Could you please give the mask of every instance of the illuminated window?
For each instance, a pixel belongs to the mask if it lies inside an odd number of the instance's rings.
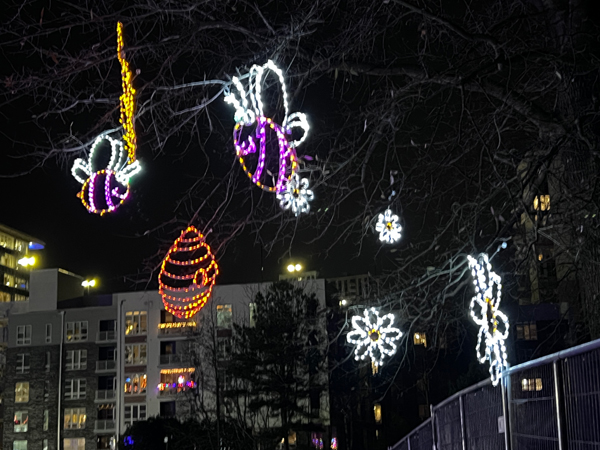
[[[20,432],[27,432],[28,430],[28,412],[26,411],[16,411],[14,415],[14,431],[15,433]]]
[[[125,335],[141,335],[147,333],[147,311],[130,311],[126,313],[125,324]]]
[[[17,261],[14,255],[4,254],[0,256],[0,265],[11,268],[16,268],[17,262]]]
[[[43,439],[43,449],[41,450],[49,450],[48,441],[48,439]]]
[[[532,379],[522,379],[521,383],[522,387],[522,391],[541,391],[543,387],[541,378],[536,378]]]
[[[127,374],[126,379],[125,377],[124,392],[126,394],[142,394],[146,392],[147,384],[147,374]]]
[[[87,368],[87,350],[70,350],[66,352],[66,370],[83,370]]]
[[[29,382],[17,382],[15,385],[15,403],[25,403],[29,401]]]
[[[422,345],[426,347],[427,347],[426,333],[414,333],[413,341],[414,345]]]
[[[125,405],[124,413],[126,426],[130,426],[133,422],[147,419],[146,418],[146,404],[131,404]]]
[[[232,328],[232,305],[217,305],[217,327],[222,328]]]
[[[535,210],[540,211],[546,211],[550,210],[550,196],[548,195],[539,195],[541,196],[536,196],[533,201],[533,206]]]
[[[21,325],[17,326],[17,338],[16,345],[30,345],[31,343],[32,326],[30,325]]]
[[[27,301],[28,299],[28,297],[24,295],[19,294],[15,294],[14,297],[14,301],[18,302],[19,301]]]
[[[69,439],[63,439],[63,446],[64,450],[85,450],[85,438],[73,438]]]
[[[177,368],[173,369],[161,369],[159,389],[161,395],[180,392],[192,388],[196,387],[196,383],[193,378],[194,368]]]
[[[147,361],[147,344],[131,344],[125,345],[125,365],[145,365]]]
[[[86,408],[65,408],[64,413],[64,429],[81,429],[85,428],[86,418]]]
[[[27,440],[17,440],[13,441],[12,449],[15,450],[27,450]]]
[[[382,415],[381,406],[380,404],[375,404],[374,407],[374,414],[375,422],[377,423],[381,423],[382,419]]]
[[[47,409],[44,410],[43,425],[43,431],[48,431],[49,427],[49,410]]]
[[[86,379],[67,379],[65,382],[64,392],[64,396],[66,400],[77,399],[82,399],[86,397]]]
[[[15,287],[15,279],[13,275],[4,273],[3,285],[10,287]]]
[[[17,354],[16,374],[17,373],[21,374],[29,372],[30,366],[30,358],[29,354]]]
[[[517,339],[522,340],[538,340],[537,333],[537,327],[536,322],[531,322],[529,323],[521,323],[516,325],[517,335]]]
[[[11,296],[10,294],[6,292],[0,291],[0,302],[10,302],[11,300]]]
[[[88,321],[76,321],[74,322],[67,322],[66,331],[66,339],[68,342],[83,341],[87,341],[88,329]]]
[[[13,250],[14,248],[15,243],[15,239],[11,236],[7,235],[3,233],[0,233],[0,246]]]
[[[256,304],[254,303],[249,303],[249,321],[250,327],[255,327],[256,323]]]

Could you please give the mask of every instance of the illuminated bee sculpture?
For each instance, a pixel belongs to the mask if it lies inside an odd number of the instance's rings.
[[[496,386],[500,380],[503,372],[508,366],[505,341],[508,337],[509,323],[507,316],[499,310],[502,286],[500,276],[493,271],[487,254],[483,253],[476,259],[468,255],[468,262],[471,269],[475,290],[475,294],[470,304],[470,314],[475,323],[480,326],[476,350],[478,358],[481,364],[489,360],[492,384]]]
[[[237,95],[232,92],[227,92],[224,99],[228,103],[232,104],[235,109],[234,119],[236,123],[233,134],[235,150],[239,161],[248,177],[261,189],[279,194],[285,190],[288,182],[296,172],[298,167],[296,148],[306,139],[309,127],[305,114],[296,112],[288,115],[288,103],[285,83],[282,71],[277,66],[270,60],[262,66],[253,65],[248,74],[244,78],[248,78],[248,93],[239,78],[234,76],[231,81],[237,91]],[[281,124],[276,123],[272,117],[268,117],[264,112],[262,84],[267,70],[273,72],[279,81],[284,109],[284,116]],[[302,138],[289,142],[293,128],[301,128],[303,132]]]
[[[125,201],[129,194],[129,180],[142,169],[136,158],[136,137],[133,123],[134,97],[136,92],[132,85],[132,73],[127,62],[124,58],[123,25],[120,21],[117,25],[117,54],[121,66],[123,93],[120,97],[120,121],[124,129],[123,138],[124,143],[105,135],[98,136],[92,145],[87,161],[81,158],[76,159],[72,168],[72,176],[83,185],[78,195],[84,205],[90,213],[103,214],[114,211]],[[102,156],[110,155],[109,159],[105,157],[102,163]]]

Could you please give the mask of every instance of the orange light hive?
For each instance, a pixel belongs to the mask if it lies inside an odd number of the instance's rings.
[[[204,236],[194,227],[190,225],[172,245],[163,261],[159,275],[159,290],[166,310],[177,317],[184,319],[194,316],[206,303],[210,297],[219,271],[218,265],[211,251],[210,247],[205,241]]]

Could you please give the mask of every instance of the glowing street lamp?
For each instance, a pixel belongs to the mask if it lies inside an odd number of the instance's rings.
[[[24,267],[33,266],[35,263],[35,257],[31,256],[32,257],[24,257],[18,260],[18,264]]]
[[[87,294],[89,294],[89,289],[96,286],[96,280],[94,279],[88,279],[90,280],[86,280],[82,281],[81,285],[86,289]]]
[[[288,272],[292,273],[295,272],[300,272],[303,268],[301,264],[289,264],[287,267]]]

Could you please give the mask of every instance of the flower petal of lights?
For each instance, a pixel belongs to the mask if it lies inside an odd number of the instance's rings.
[[[509,328],[509,322],[507,316],[498,309],[500,304],[502,287],[500,276],[493,271],[487,254],[482,253],[476,259],[468,255],[468,261],[474,281],[475,294],[470,304],[470,313],[475,323],[480,326],[476,351],[480,364],[489,361],[492,384],[496,386],[500,380],[503,372],[508,366],[505,342],[508,336]]]
[[[379,318],[379,311],[375,308],[369,308],[364,311],[363,316],[352,316],[352,322],[353,330],[347,334],[347,338],[348,342],[356,345],[355,352],[355,360],[364,360],[368,355],[374,367],[378,367],[382,365],[385,357],[395,354],[397,347],[395,343],[402,335],[402,332],[397,328],[392,327],[395,317],[391,313]]]
[[[381,242],[393,244],[398,241],[401,237],[402,226],[399,223],[399,217],[391,212],[393,211],[388,208],[383,214],[379,214],[378,221],[376,225],[376,231],[380,232],[379,238]]]
[[[297,112],[288,115],[288,105],[287,94],[283,72],[277,66],[270,60],[262,66],[253,65],[248,74],[248,93],[238,77],[232,77],[232,83],[237,91],[237,95],[230,91],[225,95],[224,100],[234,106],[235,110],[234,119],[236,123],[233,134],[236,153],[239,161],[247,175],[257,186],[266,191],[280,193],[284,191],[287,183],[295,173],[298,165],[295,148],[305,140],[310,128],[305,114]],[[281,89],[281,96],[284,108],[284,118],[281,126],[264,114],[264,105],[262,99],[262,80],[266,70],[270,70],[277,76]],[[289,142],[288,140],[293,128],[300,128],[303,132],[302,138]],[[248,135],[244,135],[244,127],[251,127],[255,129]],[[275,145],[279,152],[279,158],[275,157]],[[269,176],[273,180],[269,183]]]
[[[125,148],[121,142],[104,135],[98,136],[92,145],[87,162],[81,158],[76,159],[72,168],[72,174],[83,186],[78,196],[90,213],[103,214],[113,211],[123,203],[129,194],[129,180],[142,169],[136,158],[136,138],[133,121],[134,102],[135,90],[132,85],[132,74],[128,62],[124,59],[123,24],[118,21],[117,28],[117,53],[121,68],[123,93],[120,98],[120,121],[124,129],[123,138],[125,142]],[[95,156],[102,152],[101,148],[105,140],[110,144],[111,157],[107,165],[103,168],[95,167]]]
[[[297,216],[303,213],[308,213],[310,210],[310,206],[309,202],[313,200],[314,196],[312,190],[308,189],[309,183],[308,179],[304,178],[300,179],[299,174],[293,174],[282,193],[277,193],[277,198],[280,202],[281,207],[286,210],[291,208],[293,213]]]
[[[159,275],[159,292],[162,296],[165,309],[177,317],[185,319],[192,317],[204,306],[210,297],[219,271],[218,265],[211,251],[210,246],[206,243],[203,235],[194,227],[190,226],[182,232],[180,236],[171,247],[163,261]]]

